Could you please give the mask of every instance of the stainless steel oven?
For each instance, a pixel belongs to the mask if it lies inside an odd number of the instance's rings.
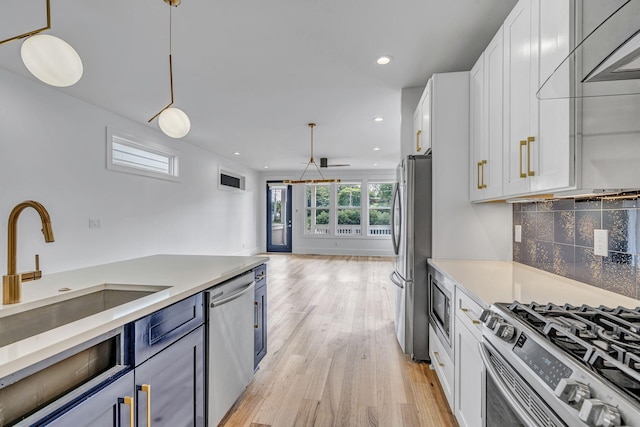
[[[429,279],[429,289],[430,299],[429,316],[430,322],[439,339],[448,353],[450,357],[453,357],[452,346],[453,324],[454,318],[452,307],[453,296],[455,287],[453,283],[445,278],[439,271],[430,268]]]
[[[637,326],[640,322],[640,309],[615,308],[545,304],[495,303],[481,315],[483,338],[480,348],[486,374],[485,385],[484,420],[486,427],[505,425],[512,426],[555,427],[640,426],[640,348],[637,344],[640,339]]]

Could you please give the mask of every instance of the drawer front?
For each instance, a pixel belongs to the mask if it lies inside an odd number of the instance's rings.
[[[481,338],[481,324],[480,317],[484,309],[484,307],[476,302],[458,287],[456,287],[456,316],[462,323],[466,325],[469,329],[476,337],[479,341]]]
[[[253,269],[256,286],[255,284],[256,289],[259,288],[267,283],[267,271],[266,264],[263,264]]]
[[[134,362],[136,366],[198,327],[204,323],[203,294],[200,293],[158,311],[134,323]]]
[[[431,367],[435,370],[451,410],[453,411],[453,405],[454,401],[453,396],[454,374],[454,365],[450,357],[444,349],[435,332],[431,326],[429,326],[429,342],[431,362]]]

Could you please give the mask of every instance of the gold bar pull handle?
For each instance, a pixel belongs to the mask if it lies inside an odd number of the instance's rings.
[[[460,309],[466,316],[471,322],[472,324],[477,325],[481,324],[481,321],[473,318],[471,316],[469,313],[469,311],[467,308],[461,307]]]
[[[531,136],[527,138],[527,168],[528,176],[535,176],[535,172],[531,169],[531,143],[535,141],[535,137]]]
[[[519,160],[519,164],[520,178],[526,178],[527,174],[523,171],[523,165],[522,156],[523,150],[521,149],[527,145],[527,141],[521,139],[520,143]]]
[[[433,352],[436,359],[437,364],[441,367],[444,367],[445,365],[440,359],[440,357],[439,352],[435,351]]]
[[[123,398],[119,399],[119,403],[123,403],[128,406],[129,406],[129,419],[130,427],[135,427],[134,410],[134,398],[131,396],[126,396]]]
[[[147,409],[146,413],[147,423],[147,427],[151,427],[151,385],[149,384],[143,384],[137,388],[144,393],[146,393],[147,397]]]
[[[481,167],[482,171],[481,176],[482,177],[481,182],[481,189],[487,188],[487,186],[484,181],[485,171],[485,165],[487,164],[487,160],[482,160],[481,163]]]
[[[477,162],[477,187],[478,189],[482,189],[482,179],[481,174],[482,162]]]
[[[416,135],[416,150],[417,152],[421,152],[422,149],[420,143],[420,138],[422,131],[423,130],[417,130]]]
[[[254,328],[257,329],[259,328],[258,320],[259,314],[259,303],[256,301],[254,301]]]

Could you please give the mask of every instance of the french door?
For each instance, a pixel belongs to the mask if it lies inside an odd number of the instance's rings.
[[[278,182],[267,182],[267,252],[292,252],[292,238],[291,234],[292,228],[292,186]]]

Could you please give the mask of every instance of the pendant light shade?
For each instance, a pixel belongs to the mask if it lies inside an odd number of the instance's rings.
[[[158,118],[158,124],[163,133],[172,138],[181,138],[187,135],[190,129],[190,121],[187,115],[180,109],[173,107],[169,107],[160,114]]]
[[[27,69],[38,79],[47,84],[58,87],[65,87],[70,86],[79,81],[83,73],[83,65],[79,55],[70,45],[60,38],[46,34],[37,34],[27,38],[23,43],[21,49],[21,57]]]

